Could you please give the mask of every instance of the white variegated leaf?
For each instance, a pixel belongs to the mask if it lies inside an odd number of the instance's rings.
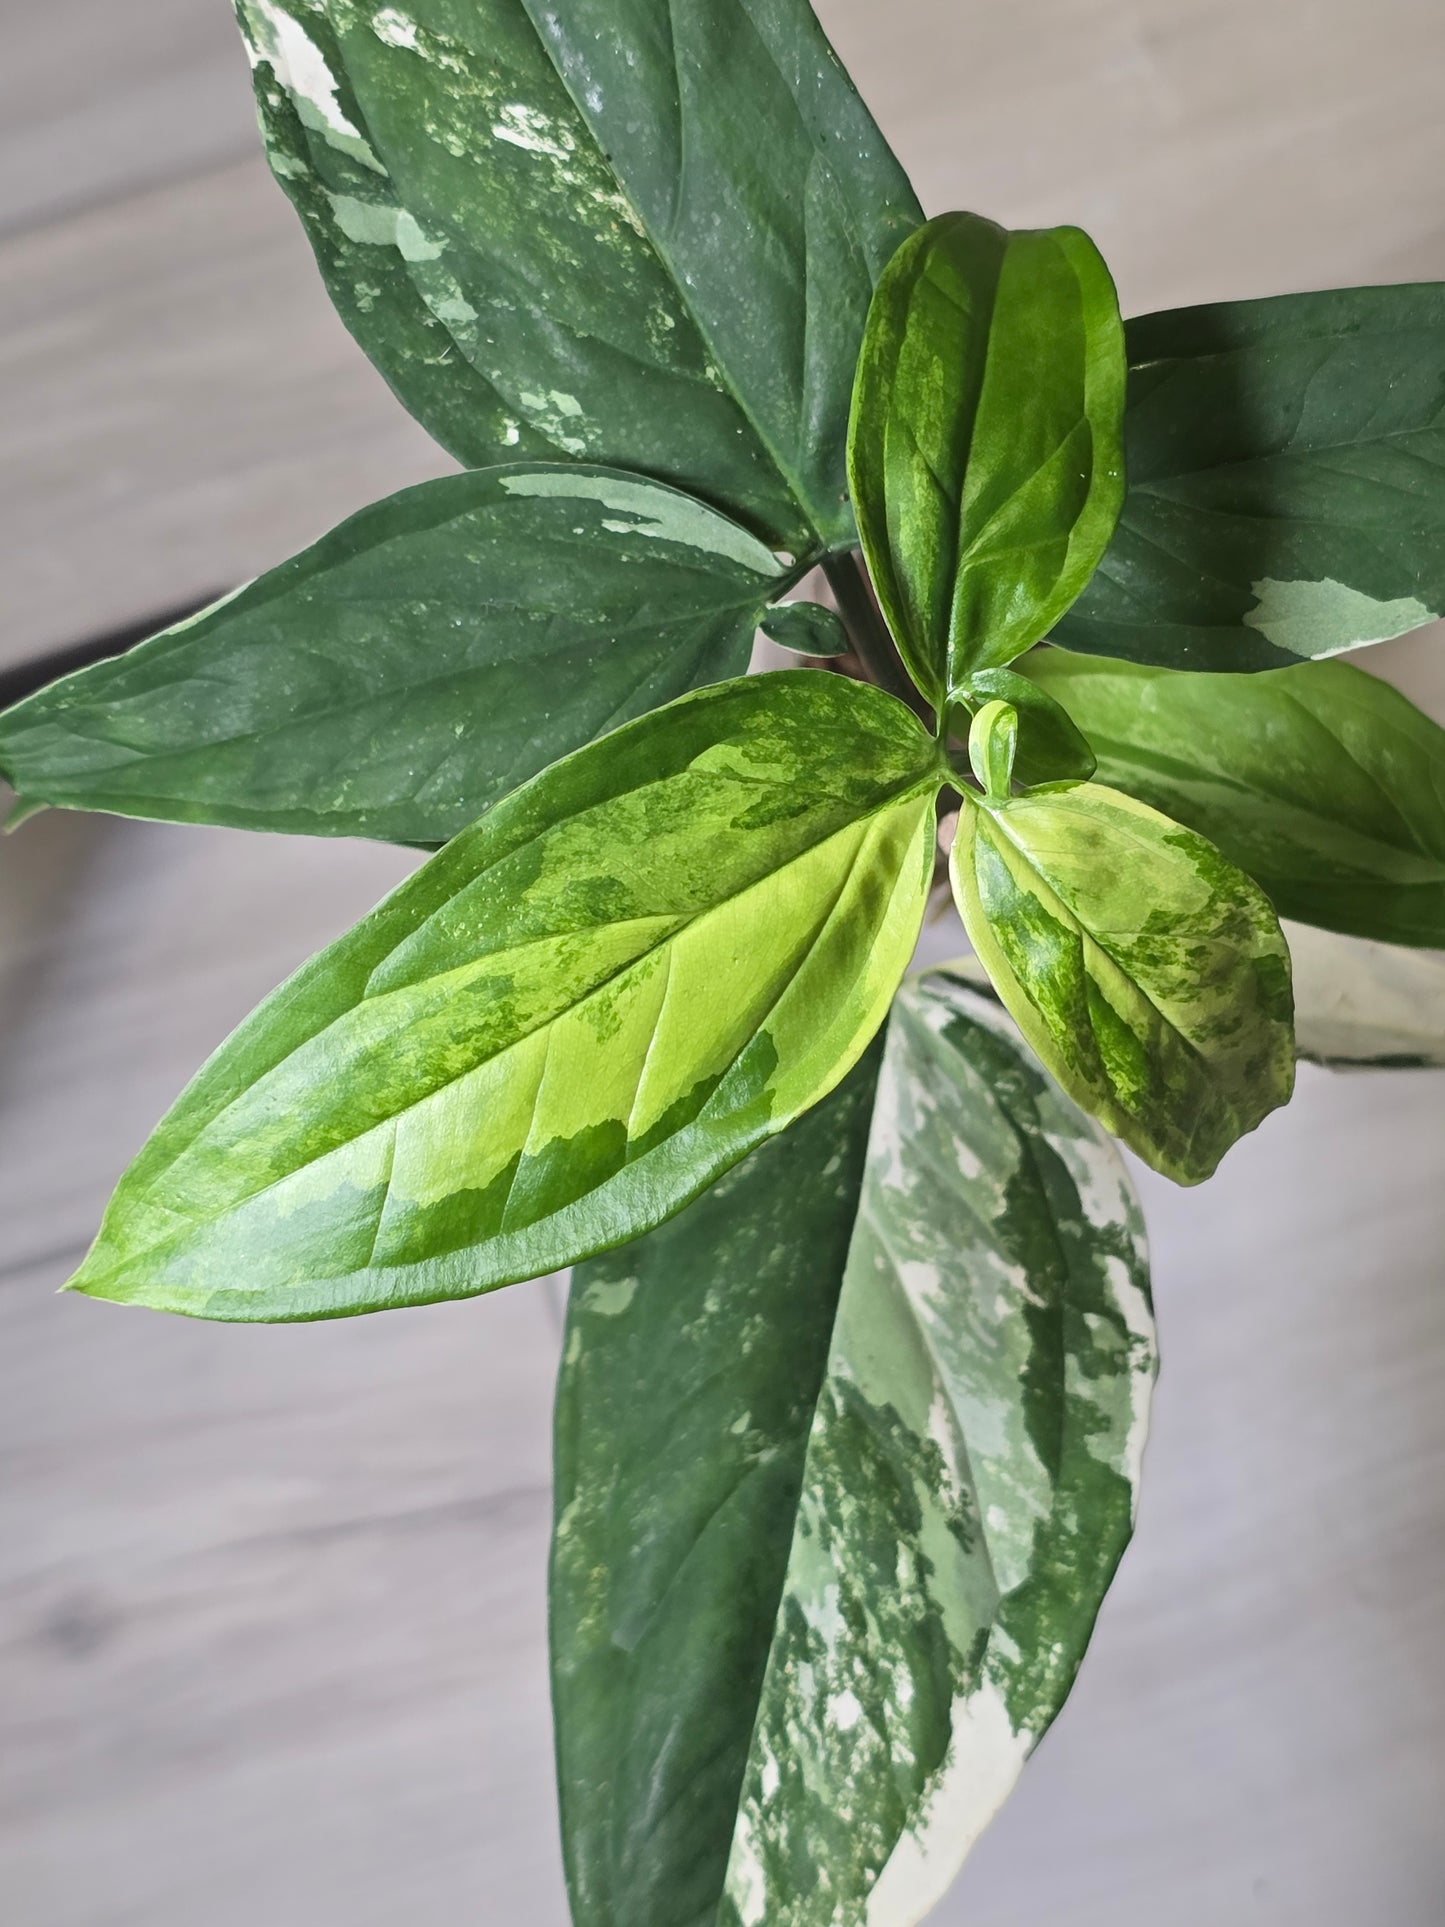
[[[938,974],[911,985],[898,997],[890,1024],[859,1209],[823,1386],[809,1439],[799,1510],[752,1744],[720,1920],[724,1927],[909,1927],[937,1902],[1065,1698],[1131,1526],[1156,1356],[1142,1230],[1128,1181],[1113,1145],[1047,1078],[1000,1009],[960,982]]]

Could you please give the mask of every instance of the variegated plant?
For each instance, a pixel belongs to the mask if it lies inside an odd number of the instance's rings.
[[[372,914],[284,984],[210,1060],[123,1177],[75,1289],[217,1319],[308,1320],[468,1295],[576,1264],[559,1393],[551,1619],[563,1836],[576,1927],[907,1927],[936,1901],[1065,1697],[1132,1523],[1155,1354],[1142,1228],[1111,1132],[1158,1171],[1193,1184],[1290,1093],[1297,1049],[1324,1063],[1419,1065],[1444,1060],[1445,733],[1382,683],[1326,658],[1445,613],[1445,287],[1375,288],[1197,309],[1123,324],[1107,267],[1078,229],[1011,233],[971,213],[924,217],[803,0],[237,0],[269,154],[346,323],[404,402],[465,469],[371,507],[226,600],[0,717],[0,760],[25,812],[49,805],[308,834],[376,836],[438,852]],[[904,983],[943,845],[974,960]],[[810,667],[748,677],[759,628]]]

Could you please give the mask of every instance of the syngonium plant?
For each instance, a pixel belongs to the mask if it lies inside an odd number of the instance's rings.
[[[220,604],[23,702],[0,720],[0,758],[25,811],[47,805],[436,848],[404,885],[272,995],[206,1065],[122,1178],[75,1290],[218,1320],[310,1320],[471,1295],[575,1265],[559,1392],[551,1624],[562,1827],[576,1927],[903,1927],[935,1902],[1063,1701],[1131,1526],[1155,1357],[1143,1230],[1112,1134],[1163,1174],[1193,1184],[1291,1092],[1297,1039],[1282,913],[1295,919],[1299,1048],[1328,1062],[1439,1062],[1445,929],[1445,734],[1381,681],[1326,658],[1445,612],[1445,286],[1381,287],[1238,302],[1122,321],[1108,269],[1077,228],[1014,233],[967,212],[929,220],[802,0],[406,0],[239,0],[267,148],[344,320],[403,402],[464,468],[374,505]],[[948,833],[950,878],[975,959],[904,981]],[[746,675],[758,628],[812,667]],[[796,595],[820,569],[833,606]]]

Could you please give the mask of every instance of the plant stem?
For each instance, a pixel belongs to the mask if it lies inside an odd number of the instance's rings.
[[[855,553],[826,557],[821,566],[834,595],[854,653],[872,681],[910,706],[917,713],[931,721],[931,715],[907,674],[869,588],[862,575],[860,557]]]

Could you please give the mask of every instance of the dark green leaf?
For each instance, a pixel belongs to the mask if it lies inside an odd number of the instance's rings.
[[[370,0],[238,0],[272,165],[302,217],[341,316],[414,414],[469,466],[518,457],[574,456],[656,474],[719,502],[777,545],[802,551],[852,541],[843,462],[849,387],[873,279],[919,215],[909,186],[802,0],[572,0],[560,10],[533,0],[413,0],[379,8]]]
[[[1291,1095],[1293,1075],[1289,958],[1276,918],[1264,894],[1203,839],[1135,800],[1099,784],[1044,788],[1002,801],[965,798],[951,860],[954,891],[970,940],[1027,1040],[1066,1091],[1154,1167],[1183,1184],[1206,1179],[1235,1140]]]
[[[553,1663],[564,1830],[576,1927],[834,1927],[841,1921],[908,1927],[939,1897],[1065,1697],[1131,1524],[1154,1360],[1141,1226],[1117,1153],[1044,1075],[1000,1012],[952,979],[936,976],[904,989],[893,1009],[864,1173],[860,1168],[872,1069],[657,1234],[576,1273],[558,1401],[557,1523],[552,1574]]]
[[[1066,709],[1036,681],[1007,667],[975,672],[955,701],[966,723],[989,701],[1000,698],[1017,711],[1019,729],[1015,776],[1025,786],[1064,780],[1087,780],[1097,769],[1094,752]]]
[[[1098,753],[1100,778],[1198,831],[1265,888],[1281,914],[1349,933],[1400,943],[1445,945],[1445,731],[1382,681],[1344,663],[1309,663],[1250,676],[1188,673],[1045,650],[1028,659],[1028,674],[1067,708]]]
[[[757,620],[780,579],[775,557],[735,524],[672,488],[616,472],[573,465],[513,465],[429,482],[362,511],[301,554],[224,601],[116,658],[63,680],[0,717],[0,763],[25,801],[249,828],[440,844],[541,768],[618,724],[700,685],[745,671]]]
[[[208,1063],[123,1178],[74,1287],[99,1296],[216,1318],[276,1320],[322,1317],[464,1295],[551,1270],[651,1228],[827,1092],[852,1065],[880,1023],[916,940],[930,875],[938,753],[906,708],[877,690],[801,670],[717,685],[642,718],[546,770],[457,837],[369,916],[270,997]]]
[[[859,529],[878,598],[913,678],[936,707],[977,669],[1005,664],[1044,634],[1079,593],[1108,543],[1122,499],[1123,334],[1112,280],[1090,239],[1073,227],[1012,233],[976,216],[956,212],[933,220],[903,244],[881,280],[871,308],[854,393],[848,464]]]
[[[1129,323],[1128,496],[1114,541],[1087,590],[1056,632],[1067,647],[1164,665],[1226,671],[1267,669],[1392,637],[1445,613],[1445,283],[1309,293],[1160,313]]]
[[[838,615],[822,605],[808,601],[781,604],[769,610],[759,625],[769,639],[802,655],[823,658],[844,654],[850,647],[848,635]]]

